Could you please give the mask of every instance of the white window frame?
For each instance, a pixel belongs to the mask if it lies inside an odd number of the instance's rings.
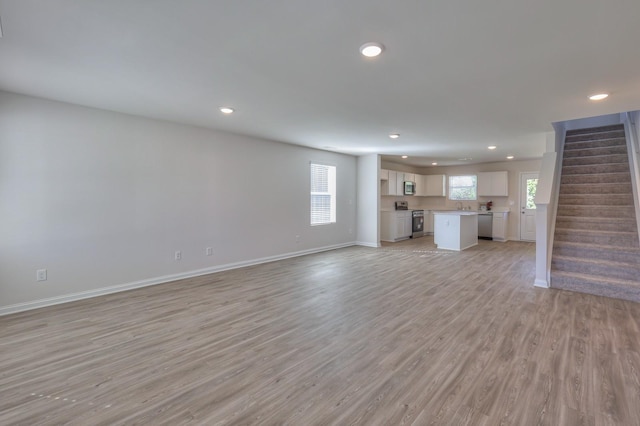
[[[310,162],[310,222],[311,226],[326,225],[336,223],[336,215],[337,167],[334,165],[315,162]],[[327,173],[327,191],[314,191],[314,183],[314,173],[317,169],[324,169]],[[328,208],[318,209],[318,205],[314,201],[314,197],[329,197],[329,204]]]
[[[478,197],[477,180],[477,175],[469,174],[463,175],[450,175],[448,183],[449,184],[448,199],[454,201],[476,201]],[[452,198],[453,195],[456,188],[473,188],[474,194],[475,196],[472,198]],[[452,179],[460,177],[470,177],[474,178],[474,182],[475,182],[473,186],[452,186]]]

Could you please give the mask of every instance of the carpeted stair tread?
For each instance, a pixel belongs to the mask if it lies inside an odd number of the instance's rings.
[[[627,154],[607,154],[603,155],[592,156],[572,157],[565,157],[563,160],[563,167],[569,166],[586,165],[616,164],[628,164],[628,158]]]
[[[609,206],[580,205],[566,204],[561,204],[559,201],[557,211],[557,215],[564,216],[582,216],[589,217],[612,218],[620,217],[625,218],[635,218],[635,210],[634,206],[621,205],[613,207]]]
[[[628,161],[624,163],[609,163],[573,165],[563,165],[562,170],[562,174],[579,174],[596,173],[629,172],[629,168]]]
[[[554,241],[553,251],[553,255],[576,257],[595,259],[609,260],[619,262],[640,264],[640,247],[627,247],[573,242],[565,241]]]
[[[570,272],[586,274],[597,276],[628,280],[636,280],[640,279],[640,267],[637,263],[616,261],[603,259],[584,258],[573,256],[567,256],[559,255],[553,257],[552,264],[552,270],[566,272]],[[640,287],[640,280],[638,284]]]
[[[623,130],[624,128],[622,124],[612,124],[608,125],[598,126],[578,129],[573,129],[565,131],[567,135],[580,135],[597,133],[606,132],[612,131]]]
[[[578,230],[567,228],[560,228],[556,227],[555,240],[582,243],[606,245],[619,245],[625,247],[638,247],[638,232],[611,231],[595,230]]]
[[[587,194],[591,193],[596,194],[621,194],[625,193],[629,194],[632,189],[631,183],[624,184],[622,183],[608,183],[600,184],[596,183],[590,184],[568,184],[561,184],[560,193],[562,195],[566,195]]]
[[[631,218],[606,218],[594,217],[572,216],[556,216],[556,227],[562,229],[585,230],[597,229],[607,231],[613,231],[636,232],[637,230],[636,221]]]
[[[573,142],[567,141],[564,148],[565,153],[583,149],[596,148],[616,147],[625,146],[626,148],[626,139],[623,137],[617,137],[613,138],[607,138],[603,139],[599,138],[594,138],[590,140],[577,139]]]
[[[629,280],[599,277],[590,275],[570,272],[551,271],[551,288],[582,292],[602,296],[616,298],[640,302],[640,283],[636,280]]]
[[[634,202],[632,194],[594,194],[590,193],[580,194],[568,194],[564,193],[559,195],[559,205],[571,205],[594,206],[633,206]]]
[[[581,174],[563,175],[561,178],[561,184],[572,184],[576,185],[593,184],[611,184],[630,183],[630,174],[629,170],[624,172],[606,173],[595,173]]]
[[[626,151],[626,145],[620,145],[614,146],[592,147],[577,149],[565,149],[563,158],[566,159],[568,158],[601,156],[606,155],[624,155],[626,160],[627,149]]]

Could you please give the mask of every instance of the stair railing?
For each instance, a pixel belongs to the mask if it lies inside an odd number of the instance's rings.
[[[627,145],[627,149],[629,157],[629,165],[632,178],[632,188],[634,199],[634,204],[636,216],[636,221],[639,237],[640,235],[640,142],[638,138],[638,128],[640,115],[640,111],[623,113],[621,118],[624,125]]]

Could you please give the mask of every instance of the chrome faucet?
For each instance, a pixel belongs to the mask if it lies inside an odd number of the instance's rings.
[[[463,206],[461,202],[457,202],[456,205],[456,209],[458,210],[462,210],[463,208]]]

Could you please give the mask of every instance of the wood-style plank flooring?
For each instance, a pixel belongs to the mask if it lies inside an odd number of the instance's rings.
[[[535,246],[530,243],[481,241],[479,246],[461,252],[437,251],[429,237],[378,248],[353,247],[271,263],[0,317],[0,425],[113,425],[123,424],[179,425],[183,424],[224,425],[634,425],[640,425],[640,304],[569,292],[533,288]]]

